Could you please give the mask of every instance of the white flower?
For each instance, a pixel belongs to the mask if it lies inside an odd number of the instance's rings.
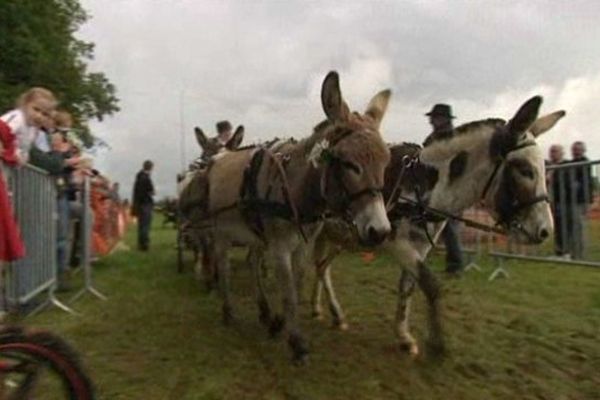
[[[323,139],[323,140],[315,144],[308,156],[307,159],[316,169],[322,160],[323,154],[324,151],[328,150],[329,146],[329,142],[327,139]]]

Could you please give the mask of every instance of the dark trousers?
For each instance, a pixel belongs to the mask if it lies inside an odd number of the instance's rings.
[[[453,220],[449,220],[441,234],[443,238],[446,250],[446,272],[456,272],[461,271],[464,265],[462,249],[460,243],[458,235],[458,222]]]
[[[568,210],[564,210],[557,206],[554,207],[553,213],[555,228],[554,234],[555,236],[555,255],[561,256],[569,253],[569,233],[572,229],[572,219],[569,214]]]
[[[150,242],[150,238],[149,236],[152,220],[153,204],[143,204],[138,207],[137,215],[138,219],[138,248],[141,250],[148,250]]]

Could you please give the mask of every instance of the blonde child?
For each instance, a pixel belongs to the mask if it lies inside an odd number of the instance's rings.
[[[50,117],[56,105],[56,99],[50,90],[36,87],[28,90],[19,97],[15,109],[5,114],[0,117],[0,277],[5,263],[17,260],[25,256],[25,247],[21,237],[19,228],[14,218],[9,196],[9,192],[2,168],[18,166],[27,162],[29,158],[29,151],[33,143],[37,138],[45,121]],[[0,316],[3,312],[3,303],[0,307]],[[1,281],[0,286],[4,286]]]
[[[53,93],[47,89],[39,87],[34,87],[22,94],[17,101],[16,108],[1,116],[0,121],[9,128],[12,133],[16,138],[17,144],[17,150],[16,154],[21,163],[26,163],[29,159],[29,151],[36,140],[41,140],[39,135],[45,135],[42,129],[52,117],[52,114],[57,105],[57,100]]]

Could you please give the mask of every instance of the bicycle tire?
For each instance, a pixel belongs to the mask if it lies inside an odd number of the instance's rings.
[[[50,368],[60,377],[65,392],[70,400],[95,400],[95,390],[91,380],[85,371],[77,354],[74,350],[66,341],[55,334],[45,331],[27,331],[19,327],[6,327],[0,330],[0,354],[15,354],[32,358],[36,362]]]

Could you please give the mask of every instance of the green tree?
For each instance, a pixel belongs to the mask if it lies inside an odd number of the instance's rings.
[[[75,35],[80,26],[88,20],[89,16],[82,7],[78,0],[0,0],[0,111],[6,111],[14,106],[14,102],[18,95],[31,86],[43,86],[52,90],[60,99],[61,107],[72,113],[84,143],[90,147],[93,143],[93,137],[89,134],[88,123],[91,119],[102,120],[106,115],[111,115],[119,110],[115,87],[103,73],[89,71],[87,64],[93,57],[94,44],[78,39]]]

